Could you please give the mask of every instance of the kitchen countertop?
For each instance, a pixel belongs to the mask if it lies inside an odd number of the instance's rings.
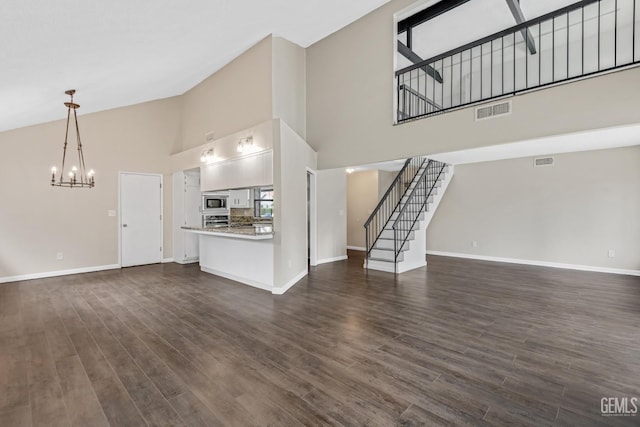
[[[183,226],[182,229],[188,232],[192,232],[197,234],[217,236],[233,238],[237,238],[255,240],[273,239],[273,229],[272,224],[260,225],[227,226],[205,227],[191,227]]]

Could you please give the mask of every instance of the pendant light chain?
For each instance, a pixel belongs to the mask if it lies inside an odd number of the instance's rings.
[[[62,163],[60,173],[60,179],[56,181],[57,167],[51,169],[52,174],[51,183],[52,186],[64,187],[75,188],[73,187],[88,188],[92,188],[95,184],[94,171],[90,170],[87,174],[77,116],[77,109],[81,106],[73,101],[73,96],[76,90],[69,90],[64,92],[71,97],[70,101],[65,103],[68,109],[64,144],[63,149]],[[66,152],[68,144],[69,128],[72,108],[77,140],[77,146],[79,165],[80,170],[74,165],[68,173],[68,180],[65,180]],[[80,179],[78,181],[78,174]]]

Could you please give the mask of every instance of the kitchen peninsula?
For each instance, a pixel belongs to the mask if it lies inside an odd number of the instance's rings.
[[[201,270],[205,272],[223,277],[272,292],[273,288],[273,229],[270,223],[263,224],[247,225],[240,224],[220,227],[181,227],[185,232],[196,233],[199,237],[199,261]]]

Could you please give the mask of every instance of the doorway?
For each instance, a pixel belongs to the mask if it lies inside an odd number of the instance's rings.
[[[163,237],[162,228],[162,175],[120,172],[119,177],[120,231],[120,263],[122,267],[162,263],[162,243]]]
[[[317,207],[316,184],[316,172],[307,168],[307,207],[306,211],[307,223],[307,249],[308,265],[313,266],[317,266]]]

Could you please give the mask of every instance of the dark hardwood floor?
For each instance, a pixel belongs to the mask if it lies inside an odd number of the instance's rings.
[[[640,414],[635,417],[602,417],[600,402],[603,397],[640,397],[640,278],[434,257],[429,258],[429,268],[407,273],[395,280],[392,274],[363,271],[360,254],[350,252],[351,260],[317,267],[287,294],[279,296],[199,272],[198,266],[160,265],[0,285],[0,426],[51,426],[226,425],[232,426],[363,425],[381,426],[440,425],[520,425],[543,426],[640,425]]]

